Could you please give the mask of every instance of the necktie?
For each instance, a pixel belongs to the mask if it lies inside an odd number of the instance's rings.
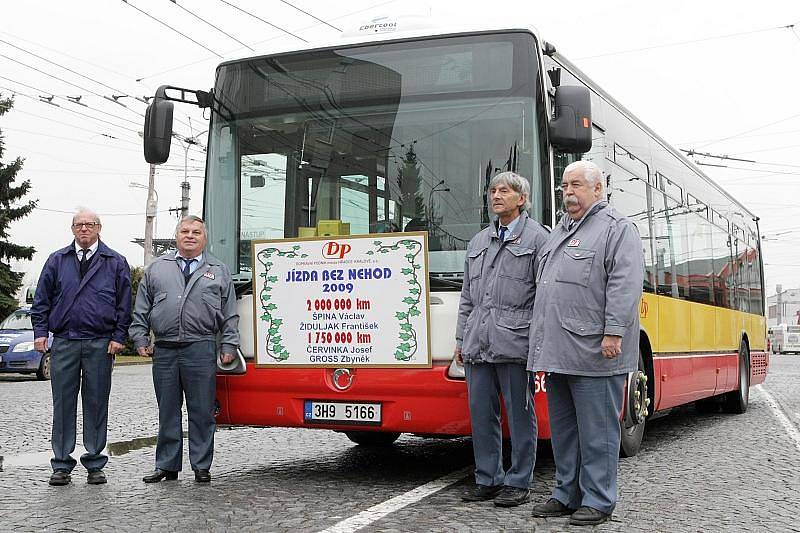
[[[81,249],[80,251],[82,255],[79,264],[80,277],[83,278],[88,270],[88,263],[87,256],[89,249]]]
[[[501,245],[504,241],[505,234],[508,228],[504,226],[500,225],[499,228],[499,239],[501,243]]]
[[[184,264],[183,273],[185,281],[185,283],[188,283],[189,277],[190,279],[192,273],[191,270],[191,265],[197,260],[195,259],[184,259]]]
[[[575,220],[573,219],[572,218],[569,222],[568,227],[568,231],[569,231],[573,228],[575,224]]]

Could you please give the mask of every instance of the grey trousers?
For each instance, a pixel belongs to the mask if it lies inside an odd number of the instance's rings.
[[[504,363],[465,363],[465,368],[468,390],[475,468],[476,484],[489,486],[502,485],[519,488],[529,488],[536,459],[537,425],[532,393],[529,387],[528,374],[524,364]],[[502,461],[502,439],[500,393],[503,397],[511,440],[511,465],[508,471],[504,471]]]
[[[71,455],[76,445],[76,426],[77,398],[80,390],[83,410],[83,442],[86,452],[80,458],[82,464],[89,471],[103,469],[109,458],[102,453],[107,442],[108,407],[114,358],[107,353],[110,339],[72,340],[55,337],[51,349],[51,384],[53,404],[53,420],[51,442],[54,455],[51,461],[51,469],[71,472],[78,462]]]
[[[154,353],[152,370],[155,391],[159,410],[159,427],[156,451],[156,468],[171,471],[182,471],[182,451],[183,437],[181,411],[185,394],[189,424],[189,458],[193,470],[208,470],[212,466],[215,426],[214,405],[216,390],[216,365],[217,349],[215,341],[197,341],[182,347],[164,347],[156,345]]]
[[[614,510],[617,500],[617,471],[621,433],[620,418],[626,375],[603,377],[592,377],[547,373],[547,396],[553,453],[556,465],[556,485],[551,496],[571,508],[587,506],[608,514]]]

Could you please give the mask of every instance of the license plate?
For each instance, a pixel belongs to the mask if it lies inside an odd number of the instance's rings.
[[[304,420],[308,423],[335,423],[344,424],[377,425],[381,424],[381,403],[357,403],[327,402],[306,400],[304,406]]]

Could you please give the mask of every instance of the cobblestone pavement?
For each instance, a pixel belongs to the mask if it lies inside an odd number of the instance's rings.
[[[49,383],[0,376],[0,454],[7,456],[5,471],[0,472],[0,530],[135,531],[163,530],[318,531],[422,485],[472,464],[470,439],[432,440],[403,436],[393,448],[372,449],[355,446],[341,434],[317,430],[258,428],[219,430],[216,439],[216,454],[210,487],[193,483],[190,470],[177,481],[145,486],[140,476],[153,468],[154,452],[151,439],[136,441],[129,452],[119,444],[106,469],[110,483],[102,486],[87,486],[81,467],[75,468],[72,485],[60,488],[47,485],[50,418]],[[800,507],[800,445],[792,439],[785,423],[796,430],[800,422],[800,356],[775,356],[769,378],[763,388],[787,417],[783,422],[776,416],[766,395],[758,387],[751,390],[751,406],[744,415],[700,414],[688,407],[651,422],[640,455],[620,462],[620,501],[611,522],[593,529],[600,531],[800,531],[795,515]],[[491,503],[464,504],[459,494],[472,482],[468,475],[456,483],[367,525],[362,531],[580,531],[593,528],[570,527],[565,519],[531,519],[531,504],[508,510],[495,508]],[[149,367],[118,367],[114,374],[110,420],[110,442],[123,442],[156,434],[156,410]],[[532,490],[533,502],[546,500],[553,481],[553,460],[546,443],[541,445]]]

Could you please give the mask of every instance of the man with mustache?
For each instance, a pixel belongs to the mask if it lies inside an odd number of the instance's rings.
[[[536,288],[534,281],[534,261],[537,251],[546,241],[547,231],[541,224],[529,218],[526,211],[530,208],[530,186],[528,180],[513,172],[504,172],[492,177],[488,189],[493,212],[498,217],[496,221],[475,235],[468,245],[456,333],[457,345],[454,356],[464,363],[467,382],[475,464],[475,484],[462,496],[462,500],[470,502],[492,500],[496,506],[511,507],[529,502],[529,488],[535,462],[537,430],[533,401],[525,368],[528,354],[528,333]],[[512,445],[511,466],[507,472],[503,470],[500,393],[503,397]]]
[[[547,396],[553,453],[556,465],[556,485],[549,500],[534,507],[533,517],[571,516],[570,523],[576,525],[596,525],[609,519],[617,502],[617,468],[620,440],[620,418],[626,374],[637,370],[640,329],[638,308],[642,290],[644,270],[642,243],[636,225],[609,206],[605,198],[601,170],[591,161],[578,161],[565,168],[561,185],[566,213],[538,255],[536,282],[538,287],[532,323],[528,371],[546,371]]]

